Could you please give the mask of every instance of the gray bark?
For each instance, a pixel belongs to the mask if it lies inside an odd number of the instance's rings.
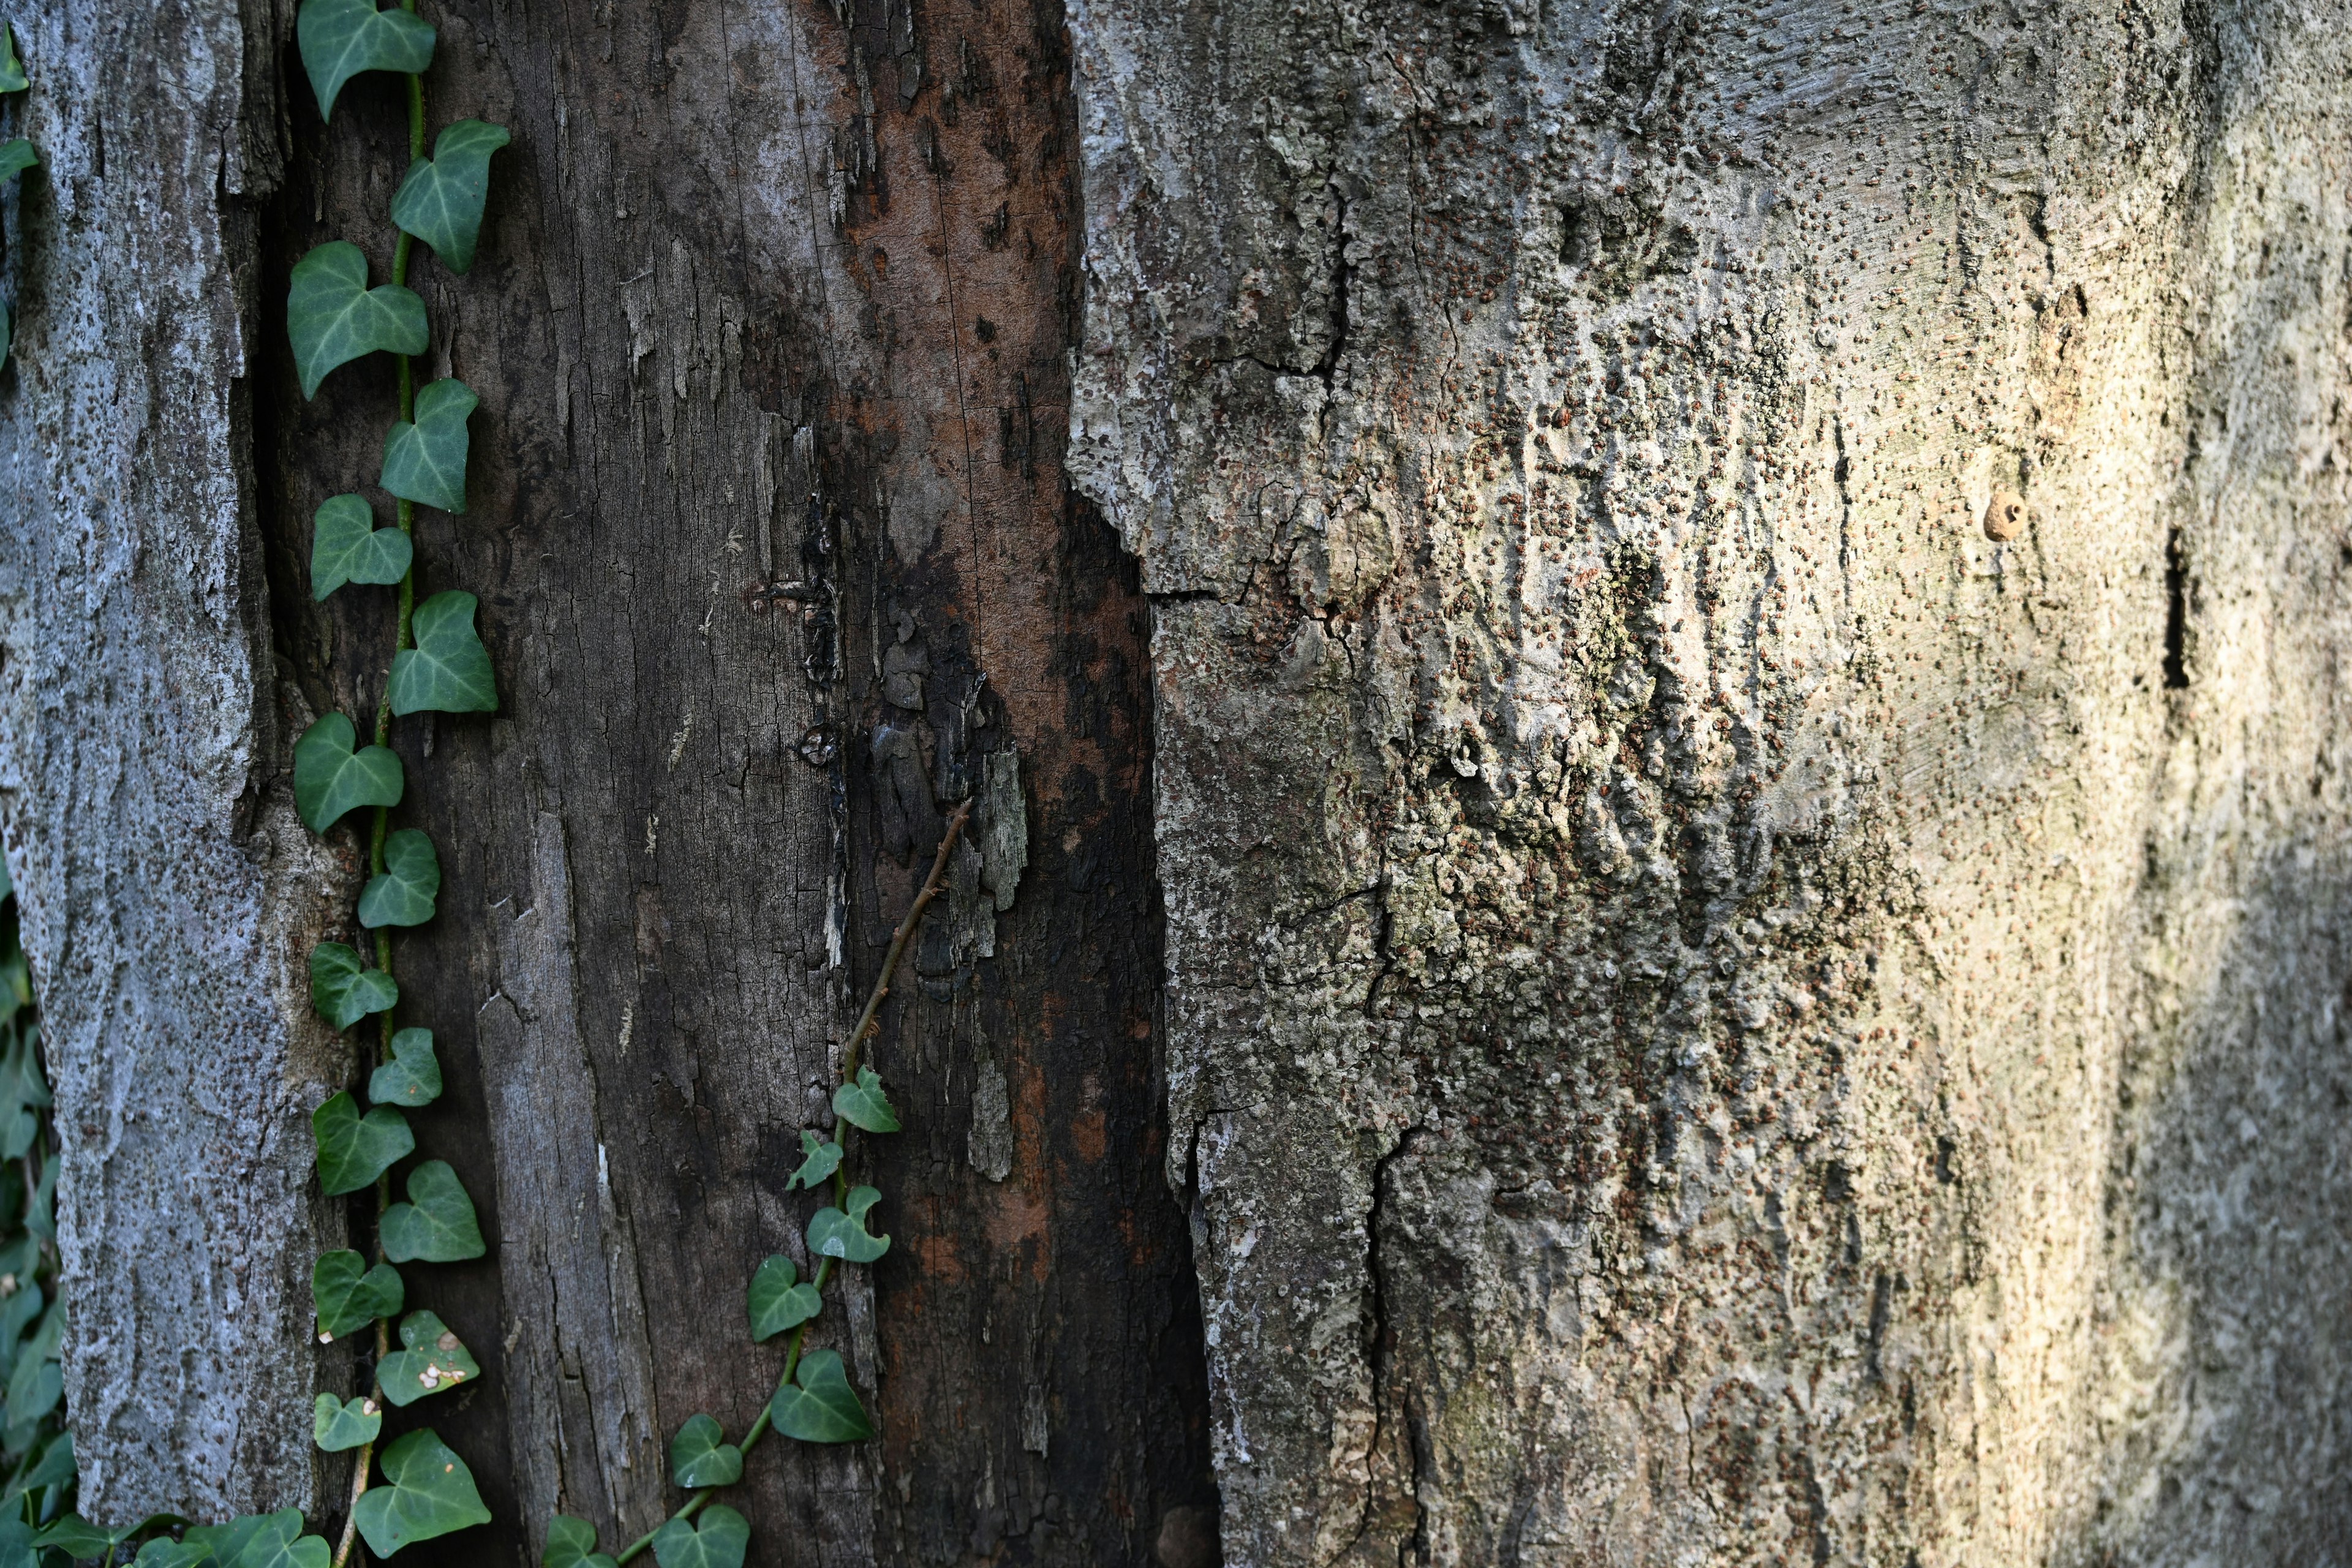
[[[1229,1563],[2273,1563],[2334,1560],[2352,1513],[2339,1282],[2352,1265],[2344,1002],[2352,960],[2342,661],[2352,647],[2347,495],[2347,11],[2341,6],[1494,4],[1171,6],[1076,4],[1088,282],[1071,466],[1139,555],[1155,614],[1160,868],[1168,906],[1171,1178],[1192,1191]]]

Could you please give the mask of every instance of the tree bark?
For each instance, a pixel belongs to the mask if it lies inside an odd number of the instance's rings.
[[[1087,297],[1072,468],[1137,552],[1153,608],[1159,859],[1168,912],[1171,1178],[1193,1189],[1229,1563],[2271,1563],[2328,1556],[2346,1521],[2338,1291],[2346,1265],[2347,726],[2347,15],[2343,7],[1483,5],[1174,7],[1076,0]]]

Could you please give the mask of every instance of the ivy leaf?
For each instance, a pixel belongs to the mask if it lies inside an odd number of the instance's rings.
[[[390,1041],[393,1059],[375,1068],[368,1084],[368,1097],[376,1104],[425,1105],[437,1099],[442,1090],[442,1076],[434,1047],[432,1031],[413,1026],[397,1031]]]
[[[74,1560],[96,1557],[113,1544],[110,1533],[68,1512],[41,1530],[33,1537],[31,1544],[36,1548],[59,1550]]]
[[[478,405],[478,397],[461,381],[447,377],[428,384],[415,395],[413,421],[396,421],[386,434],[380,485],[397,497],[457,514],[466,510],[465,471],[469,447],[467,420]]]
[[[26,90],[29,84],[15,48],[12,30],[6,23],[0,21],[0,95]]]
[[[787,1192],[800,1186],[814,1192],[838,1169],[843,1158],[843,1151],[838,1143],[827,1139],[821,1140],[814,1131],[803,1131],[801,1135],[803,1162],[786,1184]]]
[[[596,1538],[593,1527],[585,1521],[558,1514],[550,1521],[546,1548],[542,1554],[542,1568],[618,1568],[614,1557],[595,1551]]]
[[[400,1323],[399,1335],[404,1349],[388,1355],[379,1365],[378,1381],[385,1399],[401,1407],[481,1375],[479,1366],[462,1342],[436,1314],[426,1310],[409,1313]]]
[[[321,1343],[352,1333],[378,1318],[391,1318],[400,1312],[404,1298],[404,1283],[397,1270],[383,1263],[369,1268],[359,1251],[341,1250],[322,1254],[314,1265],[312,1285],[318,1332]]]
[[[26,171],[39,166],[39,158],[31,142],[24,138],[16,138],[0,145],[0,180],[16,176]]]
[[[301,1535],[303,1519],[299,1510],[290,1509],[272,1514],[242,1516],[217,1526],[194,1526],[184,1532],[184,1543],[208,1549],[218,1568],[327,1568],[331,1557],[326,1542],[319,1537]]]
[[[770,1401],[770,1415],[777,1431],[801,1441],[829,1443],[858,1441],[872,1436],[872,1429],[856,1393],[849,1384],[841,1357],[835,1351],[820,1349],[808,1352],[800,1362],[795,1384],[781,1384]]]
[[[447,1263],[483,1257],[485,1248],[474,1206],[454,1170],[445,1160],[422,1163],[406,1178],[408,1202],[394,1205],[383,1212],[378,1228],[385,1258],[392,1262],[423,1261]]]
[[[396,1438],[382,1452],[382,1469],[389,1484],[372,1489],[356,1500],[352,1514],[371,1552],[386,1558],[409,1544],[489,1521],[467,1466],[428,1428],[419,1428]]]
[[[395,979],[380,970],[362,968],[359,954],[347,944],[325,941],[315,946],[310,959],[311,994],[314,1008],[338,1029],[346,1029],[368,1015],[389,1011],[395,1005],[400,993]]]
[[[463,274],[470,270],[485,208],[488,170],[491,154],[510,142],[509,132],[497,125],[471,119],[455,122],[438,133],[431,159],[415,159],[394,199],[390,214],[396,226],[432,247],[442,265],[453,273]]]
[[[881,1199],[877,1189],[865,1184],[849,1190],[843,1208],[824,1207],[813,1214],[807,1230],[808,1247],[813,1255],[832,1257],[854,1263],[871,1263],[887,1253],[891,1237],[872,1236],[866,1227],[864,1215]]]
[[[845,1083],[835,1089],[832,1102],[835,1113],[858,1129],[877,1134],[900,1131],[900,1124],[876,1070],[861,1066],[855,1083]]]
[[[317,1162],[323,1194],[333,1196],[362,1190],[415,1148],[415,1137],[400,1111],[388,1107],[373,1107],[362,1116],[349,1092],[337,1092],[313,1112],[312,1122],[318,1150]]]
[[[432,63],[436,30],[409,10],[377,11],[375,0],[304,0],[299,15],[298,36],[303,62],[313,87],[322,119],[328,119],[341,89],[354,75],[373,69],[421,75]]]
[[[339,1401],[332,1394],[321,1393],[316,1398],[314,1407],[314,1443],[324,1452],[341,1452],[373,1442],[380,1432],[383,1415],[373,1399],[354,1398],[347,1402]]]
[[[386,870],[371,878],[359,900],[358,920],[362,926],[371,929],[386,926],[414,927],[432,919],[442,875],[430,837],[419,830],[405,827],[389,834],[384,851]]]
[[[669,1444],[669,1455],[676,1484],[688,1489],[730,1485],[741,1479],[743,1458],[740,1447],[723,1441],[723,1430],[716,1419],[707,1414],[696,1414],[686,1422]]]
[[[754,1342],[761,1342],[820,1315],[823,1301],[814,1283],[797,1283],[797,1269],[791,1258],[778,1254],[764,1260],[756,1271],[748,1289],[747,1305]]]
[[[306,730],[295,747],[295,791],[299,815],[313,833],[323,833],[350,811],[363,806],[398,805],[405,779],[398,757],[385,746],[372,744],[354,751],[355,731],[351,720],[338,710],[321,717]]]
[[[174,1541],[166,1536],[158,1536],[142,1545],[135,1560],[136,1568],[212,1568],[215,1562],[210,1546],[201,1542]]]
[[[344,494],[329,498],[315,512],[310,575],[314,602],[322,601],[348,581],[372,584],[396,584],[407,574],[414,556],[411,537],[396,528],[378,529],[371,506],[359,495]]]
[[[741,1514],[721,1504],[704,1509],[698,1521],[672,1517],[653,1536],[652,1546],[659,1568],[741,1568],[749,1543],[749,1525]]]
[[[313,248],[292,269],[288,302],[288,325],[305,399],[313,397],[326,375],[342,364],[380,350],[405,355],[421,354],[427,345],[427,321],[422,300],[406,287],[390,284],[370,289],[366,255],[349,241],[331,241]]]
[[[415,647],[395,653],[387,688],[393,713],[403,716],[422,710],[450,712],[496,711],[498,703],[491,665],[472,622],[478,603],[474,595],[459,591],[439,592],[415,609],[412,623]]]

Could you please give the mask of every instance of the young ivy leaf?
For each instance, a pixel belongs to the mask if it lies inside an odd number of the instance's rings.
[[[741,1514],[721,1504],[705,1509],[698,1521],[672,1517],[653,1536],[652,1546],[659,1568],[741,1568],[748,1548],[750,1527]]]
[[[362,968],[359,954],[347,944],[324,941],[313,948],[310,962],[311,998],[315,1009],[340,1031],[369,1016],[391,1010],[397,1003],[399,992],[396,981],[383,971]]]
[[[479,1366],[458,1337],[433,1311],[420,1310],[406,1315],[398,1328],[404,1350],[391,1353],[378,1366],[378,1381],[385,1398],[394,1405],[404,1406],[423,1397],[452,1388],[480,1375]]]
[[[397,226],[432,247],[442,265],[455,274],[470,270],[484,214],[488,164],[492,153],[509,144],[509,133],[501,127],[477,120],[463,120],[446,127],[436,139],[432,158],[414,160],[392,204],[391,216]]]
[[[39,164],[39,159],[31,142],[24,138],[16,138],[0,144],[0,180],[14,177]]]
[[[669,1453],[675,1484],[688,1489],[730,1485],[741,1479],[743,1458],[739,1447],[723,1441],[723,1430],[716,1419],[707,1414],[696,1414],[685,1423],[670,1443]]]
[[[789,1258],[775,1254],[763,1261],[754,1274],[747,1292],[747,1307],[754,1342],[761,1342],[819,1316],[823,1300],[814,1284],[797,1282],[797,1268]]]
[[[446,1162],[435,1160],[423,1163],[411,1173],[406,1181],[407,1202],[390,1205],[380,1217],[379,1233],[386,1259],[393,1262],[448,1262],[467,1260],[484,1256],[485,1247],[475,1209],[455,1171]]]
[[[15,48],[12,28],[5,22],[0,22],[0,95],[26,90],[28,82]]]
[[[378,11],[375,0],[304,0],[298,19],[298,36],[302,60],[314,89],[322,120],[329,119],[341,89],[353,76],[373,68],[416,76],[430,67],[436,31],[410,10]]]
[[[215,1568],[216,1561],[210,1547],[200,1542],[173,1541],[169,1536],[158,1536],[148,1541],[140,1547],[135,1562],[136,1568]]]
[[[446,378],[428,384],[415,395],[414,421],[396,421],[386,433],[380,485],[396,497],[457,514],[466,510],[465,472],[470,443],[466,422],[478,405],[478,397],[459,380]]]
[[[318,1150],[317,1162],[323,1194],[333,1196],[362,1190],[415,1148],[415,1137],[400,1111],[387,1107],[373,1107],[362,1117],[349,1092],[338,1092],[313,1112],[312,1122]]]
[[[344,494],[329,498],[315,512],[310,575],[314,602],[322,601],[347,582],[385,585],[397,584],[407,574],[414,556],[411,537],[396,528],[378,529],[371,506],[357,494]]]
[[[821,1140],[816,1133],[803,1130],[801,1135],[803,1162],[786,1184],[787,1192],[798,1186],[813,1192],[838,1169],[844,1153],[839,1144],[830,1140]]]
[[[36,1548],[59,1550],[74,1560],[95,1558],[113,1543],[109,1532],[72,1513],[68,1513],[39,1531],[30,1542]]]
[[[855,1082],[843,1084],[835,1089],[832,1101],[835,1112],[854,1126],[869,1132],[885,1133],[899,1131],[901,1127],[877,1072],[870,1068],[860,1067]]]
[[[546,1547],[541,1556],[542,1568],[618,1568],[614,1557],[596,1552],[596,1538],[593,1527],[585,1521],[558,1514],[550,1521]]]
[[[385,926],[414,927],[432,920],[442,875],[430,837],[420,830],[404,828],[390,833],[384,847],[385,870],[372,878],[362,891],[358,907],[358,919],[362,927],[373,929]]]
[[[813,1255],[832,1257],[854,1263],[871,1263],[887,1253],[891,1237],[871,1236],[865,1226],[865,1214],[880,1200],[879,1191],[872,1186],[863,1185],[851,1189],[845,1199],[845,1208],[824,1207],[812,1215],[807,1231],[807,1244]]]
[[[372,1399],[354,1398],[347,1402],[340,1401],[331,1394],[318,1394],[314,1405],[314,1443],[325,1452],[341,1452],[373,1442],[380,1431],[383,1418],[381,1410]]]
[[[304,395],[311,399],[326,375],[342,364],[379,350],[411,355],[423,353],[427,342],[427,321],[422,300],[407,288],[391,284],[370,289],[366,255],[349,241],[332,241],[313,248],[292,270],[288,302],[288,326]]]
[[[355,731],[351,720],[338,710],[321,717],[307,729],[295,746],[295,794],[299,815],[310,831],[322,834],[350,811],[365,805],[397,805],[404,793],[404,776],[398,757],[386,747],[372,744],[354,751]]]
[[[442,1091],[442,1078],[435,1050],[432,1031],[413,1026],[397,1031],[391,1041],[392,1060],[375,1068],[368,1084],[368,1097],[373,1103],[420,1106],[433,1102]]]
[[[184,1533],[184,1542],[208,1550],[217,1568],[328,1568],[331,1553],[323,1539],[300,1534],[303,1520],[299,1510],[290,1509],[273,1514],[243,1516],[219,1525],[193,1527]]]
[[[397,1270],[383,1263],[370,1268],[358,1251],[340,1250],[322,1254],[314,1266],[312,1284],[320,1342],[328,1342],[355,1331],[375,1320],[398,1315],[404,1300],[404,1283]]]
[[[391,1556],[407,1545],[490,1521],[492,1515],[483,1505],[468,1468],[430,1428],[419,1428],[396,1438],[382,1452],[381,1466],[387,1483],[369,1489],[355,1500],[352,1515],[370,1550],[380,1558]]]
[[[420,710],[452,712],[496,711],[498,703],[491,665],[472,623],[478,600],[462,590],[439,592],[415,609],[412,623],[415,646],[394,654],[387,690],[393,713],[403,717]]]
[[[830,1349],[809,1350],[798,1366],[795,1384],[780,1384],[768,1406],[776,1430],[798,1440],[827,1444],[864,1440],[873,1436],[871,1426],[847,1378],[840,1355]]]

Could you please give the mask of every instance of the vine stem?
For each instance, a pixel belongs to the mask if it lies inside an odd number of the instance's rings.
[[[951,854],[970,816],[971,802],[961,802],[949,819],[929,872],[897,928],[880,972],[845,1049],[842,1081],[855,1082],[864,1043],[877,1028],[877,1016],[908,946],[931,902],[941,890]],[[844,1155],[833,1176],[836,1206],[842,1203],[847,1193],[846,1163],[852,1130],[845,1121],[836,1117],[833,1136]],[[791,1384],[801,1360],[809,1322],[804,1321],[794,1330],[778,1384],[779,1390]],[[772,1427],[772,1403],[764,1405],[737,1447],[746,1456]],[[665,1523],[693,1518],[720,1489],[714,1486],[694,1492]],[[661,1526],[640,1537],[615,1556],[615,1564],[626,1564],[648,1548]],[[828,1256],[820,1259],[812,1284],[821,1295],[836,1260]]]

